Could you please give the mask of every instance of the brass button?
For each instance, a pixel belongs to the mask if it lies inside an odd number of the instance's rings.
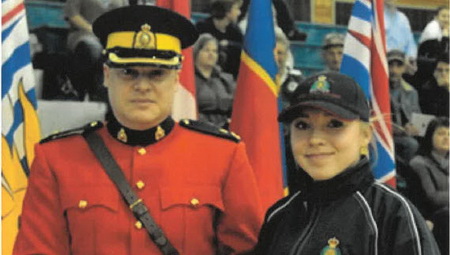
[[[145,187],[145,183],[141,180],[140,180],[136,183],[136,187],[140,190],[141,190]]]
[[[140,221],[136,221],[135,223],[135,227],[138,229],[141,229],[143,225],[142,224]]]
[[[146,149],[144,148],[140,148],[139,147],[138,152],[140,155],[145,155],[146,153]]]
[[[88,203],[88,202],[84,200],[80,200],[78,206],[79,208],[83,209],[87,207]]]
[[[192,198],[190,201],[191,205],[195,207],[199,205],[200,203],[200,201],[196,198]]]

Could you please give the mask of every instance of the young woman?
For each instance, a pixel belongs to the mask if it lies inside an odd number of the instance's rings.
[[[369,108],[363,92],[357,83],[347,76],[333,72],[324,72],[310,77],[301,83],[294,93],[291,105],[279,115],[279,121],[289,124],[293,156],[298,164],[301,178],[300,190],[276,203],[267,213],[255,251],[257,255],[298,254],[439,254],[436,244],[423,219],[415,207],[411,206],[404,198],[390,188],[375,181],[367,155],[372,133],[369,121]]]
[[[448,221],[449,213],[449,119],[446,117],[440,117],[431,121],[427,128],[424,138],[419,148],[418,154],[410,161],[410,165],[412,172],[419,182],[419,186],[410,187],[416,192],[417,197],[411,198],[412,202],[417,201],[417,205],[424,217],[433,223],[433,233],[441,249],[441,254],[448,254],[449,220]]]

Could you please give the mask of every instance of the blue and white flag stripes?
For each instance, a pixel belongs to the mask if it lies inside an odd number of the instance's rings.
[[[348,31],[344,46],[344,55],[341,67],[341,72],[352,77],[361,85],[372,108],[372,117],[374,121],[377,150],[376,164],[374,168],[374,174],[377,179],[390,185],[395,186],[395,171],[394,148],[391,125],[390,102],[388,76],[388,71],[386,57],[386,49],[383,13],[383,0],[357,0],[354,5],[348,27]]]

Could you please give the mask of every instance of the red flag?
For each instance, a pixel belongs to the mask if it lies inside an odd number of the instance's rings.
[[[193,55],[192,48],[183,49],[182,53],[184,57],[182,70],[180,76],[180,87],[175,96],[175,98],[172,113],[172,117],[176,120],[183,119],[181,118],[197,119],[197,109],[196,98],[195,79],[194,72]],[[165,8],[170,9],[190,19],[191,15],[190,4],[190,0],[157,0],[157,6]]]
[[[277,121],[278,109],[278,88],[275,84],[275,76],[277,72],[274,56],[275,39],[271,5],[271,0],[251,0],[249,10],[248,25],[244,40],[244,50],[242,54],[232,115],[230,129],[240,135],[246,144],[250,162],[255,172],[262,200],[263,208],[265,210],[283,196],[283,174],[280,130],[280,126]],[[263,41],[260,36],[264,35]]]

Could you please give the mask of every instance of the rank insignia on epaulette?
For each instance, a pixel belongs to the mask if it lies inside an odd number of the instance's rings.
[[[99,121],[93,121],[86,125],[85,126],[61,132],[57,132],[41,140],[40,143],[43,143],[51,141],[58,139],[67,137],[75,135],[80,135],[87,132],[91,132],[99,128],[103,127],[103,123]]]
[[[222,128],[220,128],[211,124],[205,122],[192,120],[184,119],[179,122],[180,126],[203,133],[223,138],[234,141],[234,142],[238,142],[240,141],[240,137],[234,133]]]
[[[340,250],[337,246],[338,246],[340,242],[339,241],[337,238],[334,237],[328,240],[328,246],[324,247],[321,252],[320,255],[341,255],[341,251]]]

